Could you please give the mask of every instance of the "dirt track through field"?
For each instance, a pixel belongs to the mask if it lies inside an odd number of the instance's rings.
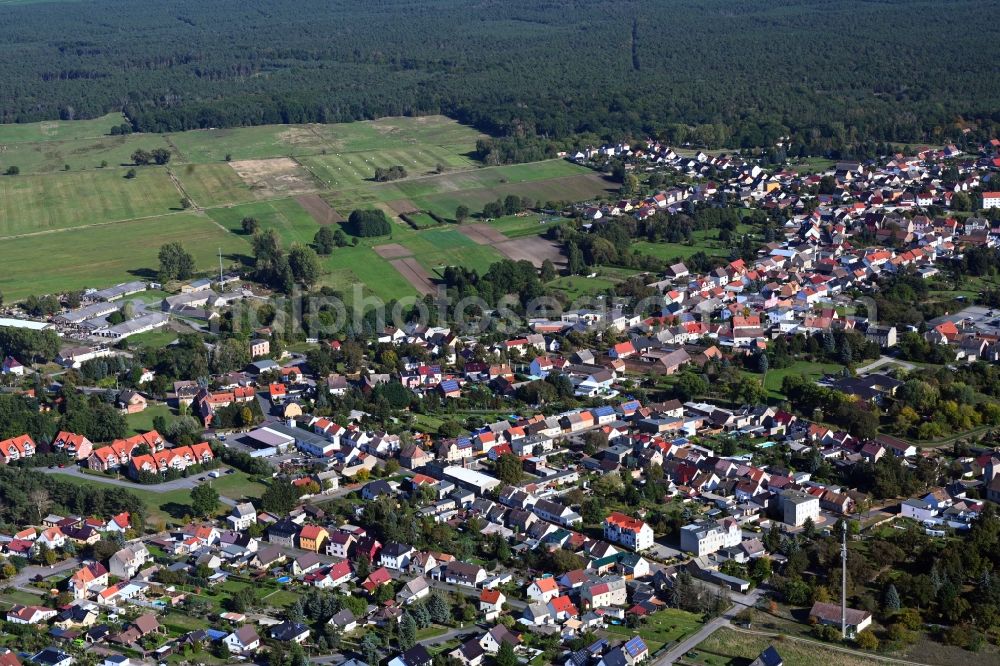
[[[419,208],[413,204],[410,200],[406,199],[396,200],[386,202],[386,205],[390,208],[397,214],[406,214],[419,212]]]
[[[396,243],[374,246],[373,249],[380,257],[387,259],[396,259],[410,256],[414,253],[410,249]]]
[[[560,246],[555,242],[536,236],[529,236],[513,239],[509,239],[498,230],[486,224],[461,225],[458,230],[479,245],[490,245],[494,247],[508,258],[515,261],[526,260],[538,267],[547,259],[557,266],[565,265],[566,259],[562,256]]]
[[[321,225],[327,225],[344,222],[346,220],[323,199],[318,195],[304,195],[296,197],[296,201]]]
[[[396,259],[389,262],[418,292],[425,295],[434,293],[435,288],[428,272],[413,258],[409,257],[410,258]]]

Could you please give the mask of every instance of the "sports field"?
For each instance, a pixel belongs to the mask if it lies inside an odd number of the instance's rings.
[[[465,265],[483,270],[504,256],[521,258],[523,247],[512,240],[544,232],[537,218],[506,218],[498,223],[500,245],[478,242],[452,225],[440,225],[430,213],[451,221],[459,204],[468,206],[475,217],[486,203],[512,194],[535,201],[574,201],[598,196],[613,187],[598,175],[562,160],[485,168],[474,160],[479,132],[441,116],[395,118],[336,125],[265,126],[152,135],[110,136],[110,130],[125,120],[117,114],[91,120],[0,126],[0,172],[15,165],[20,173],[0,178],[0,261],[36,267],[33,271],[10,271],[0,277],[0,290],[8,300],[84,287],[101,287],[138,276],[155,277],[159,246],[177,240],[195,255],[201,271],[215,270],[218,247],[233,265],[251,249],[240,223],[244,217],[256,217],[262,229],[274,228],[285,244],[311,243],[321,224],[337,225],[357,208],[380,207],[394,220],[392,237],[359,240],[359,245],[339,248],[322,260],[326,271],[320,282],[350,294],[353,284],[362,284],[365,294],[391,299],[427,292],[446,265]],[[131,166],[131,154],[138,149],[168,148],[172,155],[168,166]],[[407,177],[388,183],[374,183],[375,168],[400,165]],[[388,258],[371,248],[395,242],[402,254]],[[417,230],[400,220],[402,212],[411,217]],[[135,178],[125,176],[134,167]]]

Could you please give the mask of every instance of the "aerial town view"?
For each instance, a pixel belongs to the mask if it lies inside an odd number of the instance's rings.
[[[0,604],[0,666],[625,666],[1000,665],[1000,6],[996,0],[170,0],[0,0]]]

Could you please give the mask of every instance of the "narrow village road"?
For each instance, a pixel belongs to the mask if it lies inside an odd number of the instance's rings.
[[[733,605],[721,615],[706,623],[700,630],[658,657],[654,657],[650,663],[654,666],[666,666],[674,663],[684,655],[705,640],[718,629],[724,626],[730,626],[730,621],[741,611],[746,608],[755,606],[763,591],[758,588],[745,595],[733,595]]]

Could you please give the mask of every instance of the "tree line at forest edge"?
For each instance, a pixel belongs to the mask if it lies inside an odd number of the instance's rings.
[[[459,0],[412,3],[396,0],[375,5],[251,0],[238,6],[184,0],[169,5],[102,0],[100,23],[88,20],[93,7],[73,4],[17,3],[0,7],[0,34],[11,47],[0,67],[0,81],[10,93],[0,103],[0,121],[13,122],[92,117],[124,109],[130,121],[119,133],[300,122],[343,122],[393,115],[446,114],[496,137],[481,156],[490,163],[533,160],[580,138],[594,142],[652,135],[672,143],[724,147],[772,146],[786,136],[789,154],[839,154],[869,140],[911,142],[978,141],[995,135],[1000,117],[1000,83],[995,62],[996,27],[980,19],[994,8],[988,0],[961,0],[950,7],[948,24],[932,21],[915,0],[870,3],[776,2],[737,8],[720,0],[689,6],[638,1],[537,3],[523,0],[479,6],[472,12]],[[872,43],[894,43],[896,48],[871,52]],[[898,44],[899,33],[909,36],[906,46]]]

